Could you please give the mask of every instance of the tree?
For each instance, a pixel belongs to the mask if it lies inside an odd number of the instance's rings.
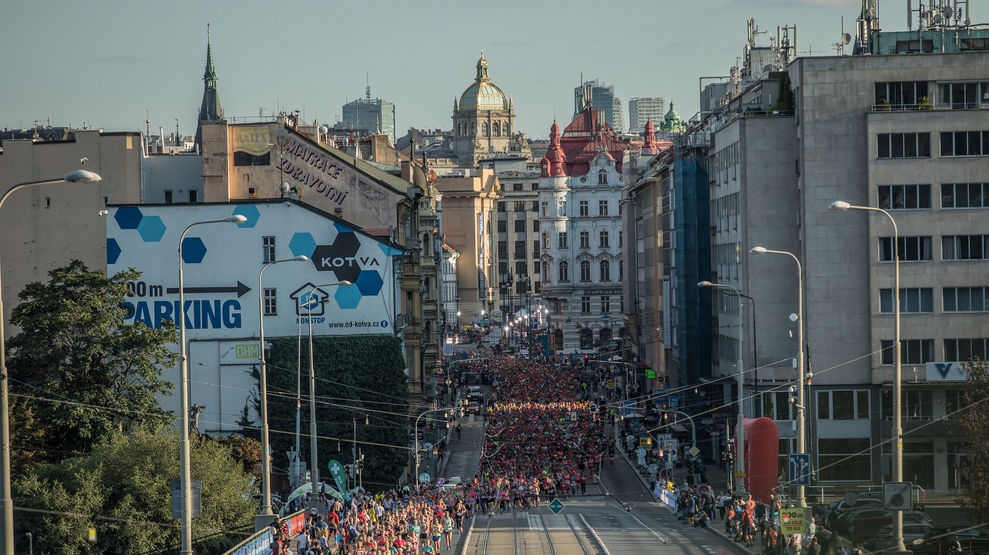
[[[986,405],[989,400],[989,364],[976,358],[966,363],[968,374],[968,384],[964,392],[964,409],[958,416],[969,441],[965,475],[966,481],[966,495],[963,502],[973,513],[981,517],[989,513],[989,409]]]
[[[318,442],[318,461],[321,477],[330,483],[327,464],[333,458],[345,464],[352,462],[351,442],[354,418],[357,422],[357,446],[364,455],[363,481],[366,489],[375,490],[394,486],[409,456],[409,410],[405,364],[400,341],[397,337],[380,335],[348,337],[314,337],[313,356],[316,380],[317,417],[318,435],[322,438]],[[298,349],[296,338],[272,339],[272,349],[267,359],[268,379],[268,415],[273,464],[275,470],[289,468],[285,452],[294,447]],[[302,400],[301,457],[309,460],[309,410],[308,348],[303,348],[301,390]],[[245,437],[260,437],[257,428],[249,424],[246,409],[241,420]],[[259,392],[248,401],[254,415],[260,411]],[[252,369],[252,377],[259,378],[258,369]]]
[[[143,553],[179,547],[180,531],[171,513],[169,480],[179,478],[178,437],[173,429],[134,426],[131,435],[116,431],[99,441],[91,453],[66,459],[58,463],[42,465],[13,483],[18,539],[29,531],[35,536],[34,547],[40,553]],[[249,497],[250,476],[243,472],[241,464],[233,458],[230,447],[201,437],[191,443],[192,478],[202,480],[201,518],[193,519],[193,535],[198,553],[221,553],[250,533],[255,504]],[[97,530],[97,542],[89,543],[87,532],[90,525]],[[242,535],[226,533],[247,527]]]
[[[74,260],[67,266],[50,270],[48,283],[32,282],[19,295],[20,303],[12,312],[11,323],[21,330],[8,341],[12,396],[23,404],[11,417],[15,443],[26,452],[35,454],[34,461],[56,462],[74,454],[88,453],[97,442],[115,430],[128,429],[136,423],[159,425],[169,423],[172,417],[158,406],[156,397],[171,393],[171,384],[160,379],[160,368],[173,366],[177,357],[166,345],[177,341],[173,325],[153,330],[140,323],[132,326],[120,325],[125,315],[124,302],[131,294],[126,284],[139,279],[140,273],[132,269],[107,278],[102,271],[91,271],[80,261]],[[39,434],[38,426],[28,425],[32,422],[44,424]],[[16,464],[28,464],[29,460],[22,458]]]

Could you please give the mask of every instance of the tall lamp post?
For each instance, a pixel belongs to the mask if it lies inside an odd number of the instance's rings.
[[[774,254],[788,256],[796,263],[798,286],[798,335],[797,339],[798,345],[798,396],[797,407],[798,411],[797,434],[798,445],[797,450],[801,454],[806,452],[805,407],[804,347],[803,338],[804,322],[802,268],[800,261],[792,252],[767,249],[760,246],[752,247],[750,252],[754,254]],[[800,507],[807,507],[805,492],[805,486],[799,485],[797,489],[797,502]]]
[[[317,451],[317,438],[315,380],[313,353],[312,317],[311,312],[313,304],[313,295],[316,289],[334,286],[350,286],[352,282],[345,280],[312,286],[306,298],[309,352],[310,388],[310,445],[311,483],[314,491],[316,491],[316,486],[319,482],[319,475]]]
[[[744,316],[743,294],[736,287],[726,284],[713,283],[705,280],[698,283],[698,287],[704,287],[730,289],[738,299],[739,312],[738,321],[739,335],[737,349],[737,385],[738,391],[737,414],[738,428],[736,436],[736,478],[736,489],[740,494],[745,492],[745,452],[744,448],[746,439],[743,408],[744,398],[743,388],[744,384],[743,358]]]
[[[242,215],[236,215],[224,219],[194,222],[187,226],[180,236],[178,248],[179,292],[179,310],[175,317],[179,320],[181,373],[180,380],[181,386],[180,390],[181,400],[180,460],[181,472],[180,478],[182,494],[182,520],[181,524],[182,554],[192,554],[192,506],[191,481],[189,403],[189,375],[185,337],[186,333],[184,295],[183,248],[184,239],[189,230],[196,226],[217,223],[234,223],[238,224],[246,222],[247,218]]]
[[[2,463],[0,463],[0,476],[2,476],[3,547],[2,552],[7,553],[14,553],[13,505],[12,499],[11,482],[9,419],[9,408],[8,377],[5,362],[4,316],[2,301],[2,293],[0,293],[0,436],[2,436]],[[15,185],[4,193],[0,199],[0,207],[13,192],[25,187],[55,184],[66,182],[75,183],[92,183],[102,181],[102,177],[97,173],[85,170],[76,170],[65,175],[59,179],[26,182]]]
[[[418,470],[419,468],[419,452],[418,429],[419,420],[425,415],[430,413],[451,411],[458,410],[454,407],[443,407],[424,411],[416,418],[414,426],[414,435],[415,439],[414,443],[415,453],[414,466],[415,482],[418,490],[420,483]]]
[[[264,271],[271,265],[286,262],[302,262],[310,260],[307,256],[301,255],[289,259],[275,260],[264,263],[261,268],[258,275],[258,295],[260,358],[261,365],[260,374],[261,400],[262,452],[262,494],[263,498],[261,510],[255,520],[255,531],[262,529],[270,524],[273,514],[271,510],[270,477],[271,472],[267,401],[266,363],[263,318],[265,313],[264,306],[262,278]]]
[[[899,285],[900,281],[898,243],[898,228],[895,220],[889,212],[880,208],[865,206],[853,205],[841,200],[831,203],[829,209],[839,211],[856,210],[879,213],[888,218],[892,226],[893,232],[894,285],[893,292],[894,318],[894,342],[893,349],[895,366],[893,384],[893,413],[894,422],[892,451],[893,455],[893,467],[892,477],[894,482],[902,482],[903,462],[901,399],[902,395],[901,378],[902,374],[901,361],[900,308]],[[902,552],[906,551],[903,536],[903,520],[901,511],[894,511],[893,520],[893,531],[896,550]]]

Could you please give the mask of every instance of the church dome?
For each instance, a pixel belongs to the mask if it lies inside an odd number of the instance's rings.
[[[477,63],[477,73],[475,81],[462,93],[459,104],[460,110],[509,110],[509,102],[506,96],[488,77],[488,64],[482,53],[481,57]]]

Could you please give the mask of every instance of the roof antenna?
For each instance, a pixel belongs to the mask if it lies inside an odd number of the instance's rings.
[[[370,101],[371,97],[369,82],[369,73],[370,72],[366,71],[366,88],[365,92],[366,94],[366,99]]]

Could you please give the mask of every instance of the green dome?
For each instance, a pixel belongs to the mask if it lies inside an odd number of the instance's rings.
[[[462,93],[459,104],[459,109],[484,110],[509,110],[509,103],[504,93],[488,78],[488,66],[482,52],[481,57],[477,63],[477,75],[475,81]]]

